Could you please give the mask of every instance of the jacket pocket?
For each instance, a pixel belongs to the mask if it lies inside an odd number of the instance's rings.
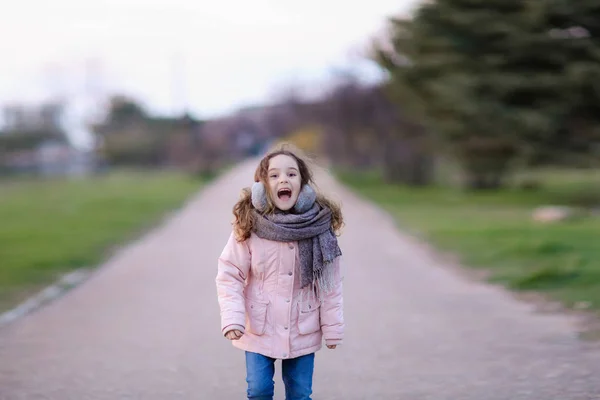
[[[299,333],[303,335],[310,334],[316,332],[320,330],[320,303],[317,301],[305,301],[298,303],[299,314],[298,317],[298,327]]]
[[[266,323],[267,313],[269,302],[260,300],[252,299],[246,299],[246,309],[248,317],[248,325],[247,330],[254,334],[259,336],[264,334],[266,329]]]

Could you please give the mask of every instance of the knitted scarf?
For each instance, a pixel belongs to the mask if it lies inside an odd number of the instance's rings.
[[[264,215],[255,210],[255,223],[253,229],[257,236],[265,239],[277,241],[298,241],[302,289],[311,284],[316,284],[320,292],[326,293],[330,292],[335,284],[332,265],[332,261],[342,253],[331,225],[331,211],[315,202],[308,210],[301,213],[291,213],[277,212],[272,214]]]

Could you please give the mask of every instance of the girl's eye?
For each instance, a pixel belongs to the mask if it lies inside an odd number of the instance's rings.
[[[297,175],[295,173],[291,173],[290,176],[292,176],[292,177]]]
[[[273,178],[277,178],[277,175],[272,175],[269,177]]]

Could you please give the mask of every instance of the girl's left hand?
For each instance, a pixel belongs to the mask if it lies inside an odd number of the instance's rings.
[[[336,349],[337,345],[327,345],[327,348],[330,349]]]

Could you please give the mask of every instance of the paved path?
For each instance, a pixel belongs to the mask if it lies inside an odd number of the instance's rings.
[[[325,176],[320,183],[342,199],[348,226],[340,241],[345,255],[347,344],[333,351],[323,349],[317,356],[314,399],[464,400],[573,400],[600,399],[600,352],[576,338],[573,322],[566,317],[536,314],[530,305],[520,303],[499,289],[466,281],[438,265],[424,252],[395,230],[389,219],[374,206],[350,194]],[[221,337],[214,279],[217,259],[230,231],[231,207],[241,187],[250,183],[254,164],[244,164],[210,186],[165,225],[120,252],[84,284],[43,309],[0,330],[0,399],[114,400],[119,399],[241,399],[245,397],[243,354]],[[276,378],[278,399],[283,399],[280,378]]]

